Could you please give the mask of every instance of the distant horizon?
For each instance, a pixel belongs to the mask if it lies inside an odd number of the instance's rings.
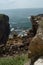
[[[9,9],[11,8],[7,9],[8,8],[4,9],[0,9],[1,10],[11,10],[22,9],[43,9],[43,8],[17,8]]]

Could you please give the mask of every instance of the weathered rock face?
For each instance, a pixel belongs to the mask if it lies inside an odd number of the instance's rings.
[[[37,15],[39,16],[35,16],[34,18],[38,24],[38,28],[35,36],[32,40],[29,46],[29,48],[30,52],[28,56],[32,59],[31,61],[31,65],[33,65],[34,62],[41,56],[43,56],[43,16]]]
[[[7,15],[1,14],[0,15],[0,45],[6,44],[6,42],[8,39],[8,37],[10,32],[9,21],[9,17]]]
[[[34,35],[34,37],[38,28],[38,23],[35,21],[37,21],[36,16],[31,16],[32,28]]]
[[[36,21],[38,20],[37,16],[31,16],[30,20],[31,20],[32,25],[32,29],[30,29],[27,33],[28,37],[32,38],[36,35],[38,27],[38,23]]]

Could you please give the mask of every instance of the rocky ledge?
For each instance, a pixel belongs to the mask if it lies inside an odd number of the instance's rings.
[[[32,39],[29,46],[29,54],[28,55],[31,59],[31,64],[29,65],[34,65],[34,62],[41,56],[43,56],[43,15],[39,14],[41,15],[33,16],[33,22],[36,21],[37,25],[38,23],[38,27],[36,33],[36,34]],[[33,25],[34,25],[35,24],[33,24]],[[36,63],[36,65],[37,65],[37,64]]]

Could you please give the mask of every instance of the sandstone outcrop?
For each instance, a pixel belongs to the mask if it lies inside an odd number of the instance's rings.
[[[38,16],[34,16],[33,15],[34,19],[38,25],[38,29],[37,29],[35,37],[34,36],[31,42],[30,41],[29,50],[29,54],[28,55],[31,59],[31,64],[29,65],[34,65],[34,62],[41,56],[43,56],[43,15],[36,15]],[[36,26],[36,28],[37,28],[37,27]]]

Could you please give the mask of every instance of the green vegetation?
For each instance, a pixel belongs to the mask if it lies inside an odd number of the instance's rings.
[[[0,58],[0,65],[24,65],[24,63],[28,61],[28,56],[26,55],[20,55],[22,56],[10,57],[6,57]]]

